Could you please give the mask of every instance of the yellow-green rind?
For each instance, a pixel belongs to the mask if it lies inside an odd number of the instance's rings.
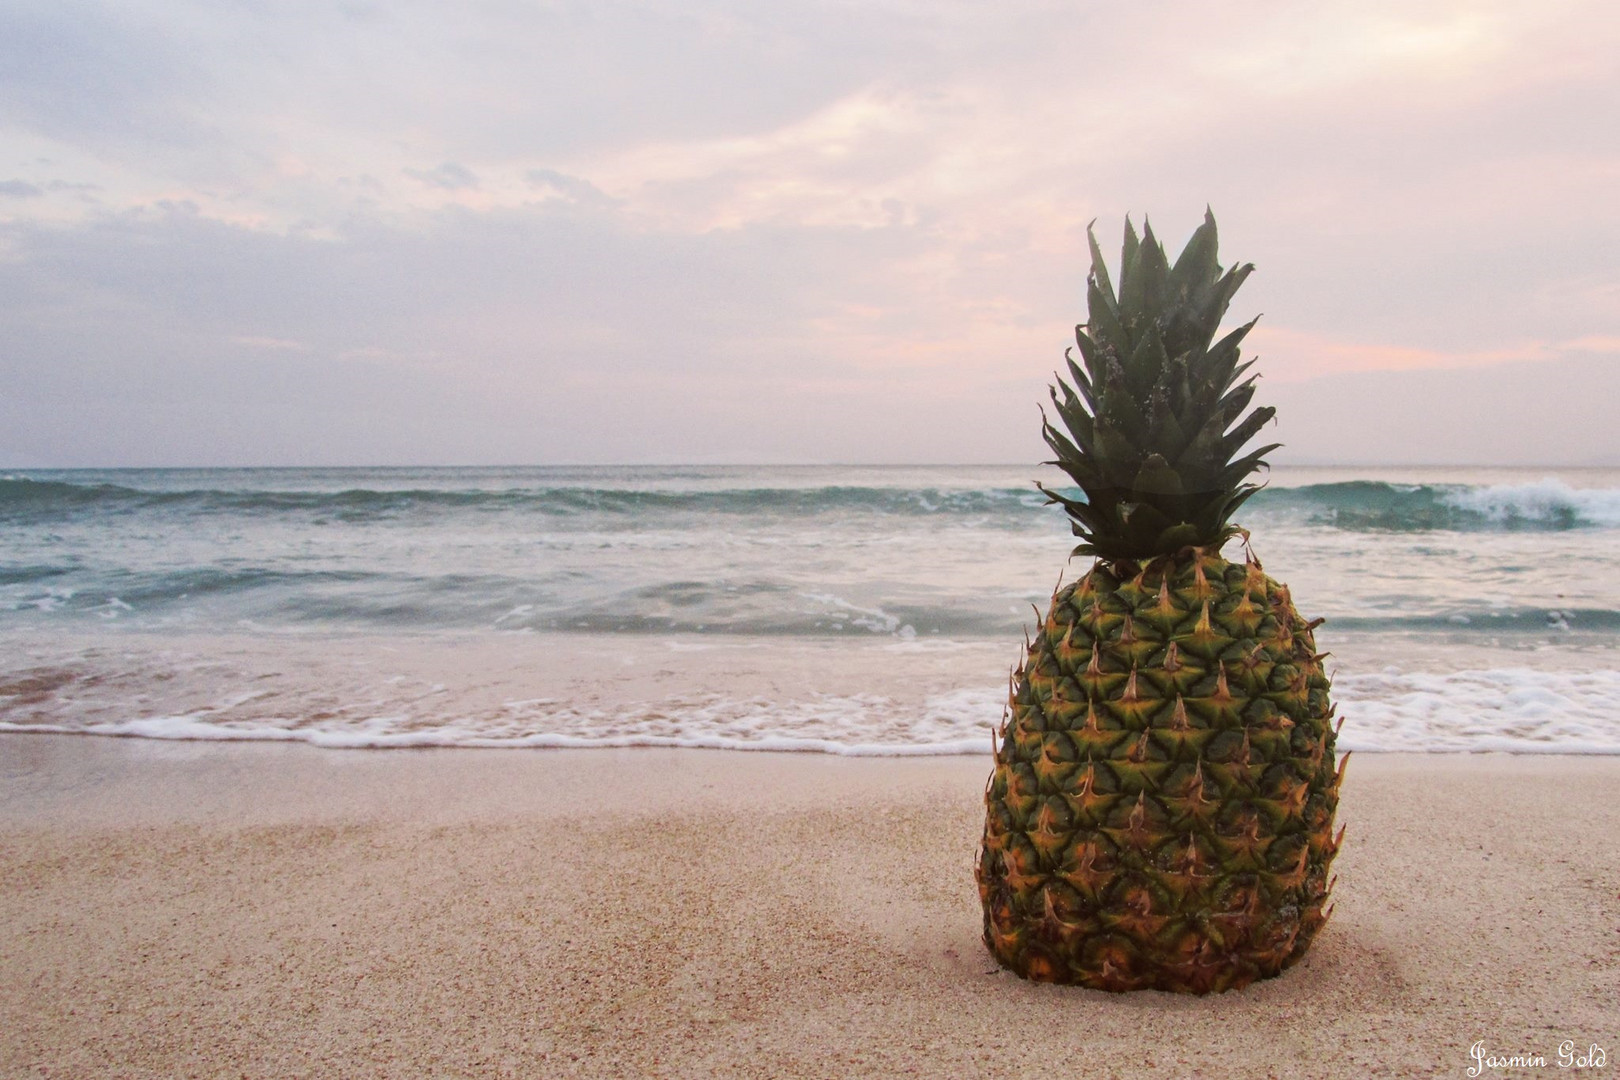
[[[986,825],[977,870],[986,944],[1001,964],[1028,978],[1119,991],[1150,988],[1195,994],[1232,989],[1277,974],[1300,958],[1327,917],[1328,871],[1339,844],[1332,830],[1342,769],[1336,769],[1328,682],[1308,624],[1295,611],[1288,592],[1252,562],[1231,563],[1209,549],[1191,549],[1149,562],[1098,562],[1082,580],[1058,591],[1014,678],[1007,721],[998,735],[995,767],[986,789]]]

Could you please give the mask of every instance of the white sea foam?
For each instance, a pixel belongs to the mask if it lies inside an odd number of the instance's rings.
[[[1473,670],[1445,673],[1405,672],[1390,667],[1379,673],[1338,675],[1333,688],[1346,724],[1340,738],[1340,748],[1375,751],[1493,751],[1620,754],[1620,671],[1543,671],[1524,668]]]
[[[1508,524],[1517,521],[1579,524],[1606,527],[1620,526],[1620,491],[1613,488],[1590,489],[1576,488],[1561,480],[1549,477],[1533,483],[1483,485],[1458,488],[1444,493],[1441,501],[1454,508],[1476,513],[1494,522]]]
[[[822,593],[803,593],[801,597],[814,603],[826,611],[825,617],[834,629],[841,629],[846,618],[849,625],[863,629],[875,634],[891,634],[907,640],[915,639],[916,629],[908,624],[903,624],[899,618],[876,607],[864,607],[854,604],[835,595]]]
[[[421,703],[446,691],[437,683],[412,698],[332,710],[319,720],[240,714],[236,707],[257,697],[243,694],[193,713],[67,723],[0,723],[0,732],[53,732],[162,739],[294,741],[327,748],[463,747],[556,748],[660,746],[736,750],[816,752],[855,756],[986,754],[1007,693],[1004,688],[964,687],[935,694],[914,705],[878,694],[816,695],[790,701],[698,694],[604,709],[581,709],[548,697],[513,700],[475,714],[426,712]],[[1333,690],[1345,721],[1338,748],[1366,752],[1480,752],[1620,754],[1620,672],[1499,669],[1433,673],[1389,668],[1378,673],[1337,675]]]
[[[547,698],[507,702],[499,712],[478,716],[448,716],[429,723],[411,713],[333,717],[314,724],[264,717],[249,721],[221,719],[215,709],[191,714],[90,722],[81,725],[0,723],[0,732],[79,734],[171,740],[290,741],[321,747],[354,749],[446,746],[501,748],[675,747],[736,750],[818,752],[849,756],[917,756],[989,753],[992,718],[999,717],[1004,691],[960,689],[927,698],[921,709],[908,710],[879,695],[819,696],[783,704],[760,698],[737,700],[709,695],[685,701],[647,703],[609,713],[566,706]]]

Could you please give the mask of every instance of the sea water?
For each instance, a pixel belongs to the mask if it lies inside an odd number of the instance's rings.
[[[291,739],[333,747],[675,745],[894,754],[987,752],[1028,627],[1059,582],[1085,573],[1064,518],[1030,484],[1062,477],[1042,467],[452,468],[21,471],[0,475],[0,729],[192,739]],[[1277,469],[1239,517],[1268,573],[1289,585],[1303,615],[1326,618],[1316,640],[1327,651],[1346,749],[1620,753],[1620,470],[1382,469]]]

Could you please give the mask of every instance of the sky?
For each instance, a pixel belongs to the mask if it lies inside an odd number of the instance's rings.
[[[1264,402],[1278,406],[1275,463],[1620,465],[1620,13],[1604,0],[1335,2],[800,0],[337,2],[0,0],[0,467],[413,464],[1036,462],[1044,457],[1037,407],[1084,311],[1087,223],[1114,259],[1125,215],[1148,220],[1174,256],[1209,206],[1220,223],[1222,261],[1257,264],[1230,311],[1234,323],[1263,315],[1250,340]]]

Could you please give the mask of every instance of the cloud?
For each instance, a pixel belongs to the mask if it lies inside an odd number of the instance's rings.
[[[403,171],[408,175],[427,185],[452,191],[479,188],[479,179],[471,170],[455,162],[446,162],[430,170],[407,169]]]
[[[1620,366],[1620,349],[1600,355],[1575,354],[1552,360],[1505,363],[1458,372],[1449,370],[1360,371],[1291,384],[1262,382],[1257,401],[1278,407],[1277,425],[1265,435],[1285,445],[1270,457],[1274,464],[1322,463],[1568,466],[1620,466],[1620,444],[1615,439],[1613,417],[1615,375]]]
[[[309,346],[303,342],[262,336],[248,335],[235,335],[227,339],[231,344],[245,346],[250,348],[302,352],[309,352]]]
[[[1009,384],[1002,368],[941,380],[929,349],[949,359],[987,342],[949,311],[911,311],[884,268],[913,255],[920,239],[901,230],[827,235],[817,230],[756,227],[698,236],[647,237],[610,217],[549,202],[496,216],[451,210],[404,228],[361,223],[330,238],[277,234],[211,220],[184,207],[107,219],[82,228],[11,226],[0,237],[14,258],[0,264],[0,337],[8,342],[0,373],[12,388],[3,422],[17,451],[31,458],[83,463],[115,457],[126,462],[420,460],[488,462],[724,459],[738,454],[772,460],[925,458],[964,445],[957,432],[980,427],[985,392],[999,399],[1034,454],[1032,414],[1039,374]],[[939,429],[926,448],[915,445],[919,424]],[[915,320],[929,314],[937,320],[920,335]],[[976,451],[994,455],[994,437]]]
[[[1574,342],[1522,341],[1489,349],[1437,349],[1340,339],[1261,324],[1247,338],[1247,346],[1254,354],[1274,358],[1275,362],[1267,365],[1273,379],[1283,382],[1296,382],[1338,374],[1368,371],[1398,371],[1476,368],[1516,361],[1543,361],[1559,358],[1565,351],[1582,347]]]
[[[524,176],[531,186],[549,195],[567,200],[582,206],[613,207],[620,206],[623,202],[607,195],[588,180],[552,169],[530,169]]]
[[[1595,1],[1287,4],[1247,0],[1217,8],[1170,0],[1114,7],[1027,3],[668,3],[221,5],[200,0],[74,1],[0,13],[0,127],[9,151],[0,207],[0,328],[11,447],[31,460],[554,460],[1024,460],[1042,455],[1030,417],[1083,305],[1086,222],[1095,217],[1111,251],[1124,213],[1146,214],[1174,248],[1213,204],[1227,257],[1259,264],[1232,315],[1266,314],[1252,340],[1271,388],[1307,405],[1317,431],[1334,431],[1381,393],[1526,372],[1525,409],[1559,399],[1554,372],[1578,372],[1589,395],[1620,396],[1610,345],[1620,302],[1611,254],[1620,238],[1620,156],[1602,135],[1620,125],[1619,27]],[[1468,447],[1505,422],[1482,397],[1481,412],[1431,415],[1433,429]],[[1390,431],[1391,453],[1428,446],[1429,431]],[[1330,444],[1351,459],[1369,444],[1348,438]]]
[[[142,17],[138,5],[116,7],[80,0],[64,0],[47,5],[9,5],[0,10],[0,110],[7,124],[56,136],[150,146],[190,140],[200,135],[191,118],[198,102],[206,96],[209,80],[196,55],[156,20]]]

